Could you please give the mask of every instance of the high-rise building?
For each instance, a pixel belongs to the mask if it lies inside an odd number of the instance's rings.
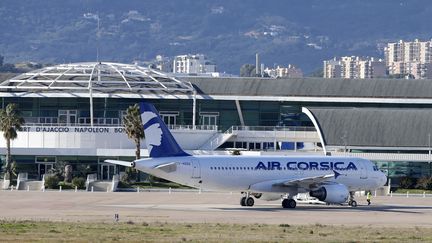
[[[323,77],[326,78],[340,78],[342,75],[342,68],[341,61],[335,58],[333,59],[324,61]]]
[[[386,70],[385,63],[381,59],[377,60],[373,58],[361,58],[357,56],[346,56],[339,59],[339,60],[335,58],[330,60],[324,61],[324,67],[323,72],[324,78],[339,78],[356,79],[375,78],[386,77]]]
[[[189,54],[187,55],[180,55],[175,57],[173,63],[173,73],[194,74],[211,73],[216,72],[216,66],[212,61],[208,60],[206,56],[202,54],[198,54],[194,55]]]
[[[358,63],[358,70],[359,74],[358,78],[362,79],[371,78],[382,78],[386,76],[386,68],[385,63],[380,59],[376,60],[373,58],[371,58],[367,60],[359,60]]]
[[[397,75],[419,79],[432,78],[432,70],[430,71],[429,64],[432,63],[432,41],[428,41],[422,42],[417,39],[411,42],[406,42],[401,40],[396,43],[388,43],[385,49],[385,54],[386,64],[388,71],[389,75]]]

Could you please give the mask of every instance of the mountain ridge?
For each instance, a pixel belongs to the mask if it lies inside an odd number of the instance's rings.
[[[384,43],[397,41],[401,39],[410,40],[417,38],[425,40],[431,37],[432,31],[428,25],[428,18],[432,13],[432,2],[421,0],[342,1],[336,0],[285,1],[281,0],[266,1],[258,0],[242,1],[236,0],[196,1],[189,0],[147,1],[80,0],[66,1],[42,0],[38,1],[24,0],[19,1],[3,0],[0,6],[0,55],[5,55],[5,62],[16,62],[31,61],[57,63],[64,63],[86,61],[96,61],[97,49],[99,49],[99,60],[130,63],[135,60],[151,60],[158,54],[171,57],[176,55],[202,53],[206,55],[217,64],[219,71],[238,74],[241,64],[255,62],[255,53],[260,53],[260,60],[268,66],[292,64],[301,68],[307,73],[321,68],[323,60],[338,56],[353,55],[383,57]],[[97,15],[100,20],[100,27],[98,32],[97,25]]]

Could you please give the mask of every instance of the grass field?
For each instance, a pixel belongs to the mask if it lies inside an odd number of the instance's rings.
[[[371,226],[357,227],[329,226],[316,224],[303,226],[284,224],[277,225],[255,224],[248,225],[236,224],[192,224],[156,223],[142,223],[138,224],[131,221],[122,223],[83,223],[53,222],[19,221],[0,221],[0,242],[32,242],[36,241],[43,242],[116,242],[120,241],[127,242],[185,242],[189,241],[196,242],[272,242],[397,242],[432,242],[432,228],[413,227],[409,228],[375,228]]]

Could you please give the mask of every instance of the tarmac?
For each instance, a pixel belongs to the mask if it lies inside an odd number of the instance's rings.
[[[43,192],[35,191],[0,191],[0,220],[70,221],[75,222],[113,222],[115,219],[114,215],[118,213],[120,222],[160,222],[183,223],[219,223],[242,224],[291,224],[295,225],[318,224],[332,225],[382,227],[432,227],[432,197],[400,197],[380,196],[372,198],[372,204],[367,206],[366,197],[357,197],[358,207],[354,208],[347,205],[333,205],[298,203],[296,209],[283,209],[279,200],[271,201],[255,200],[255,207],[241,207],[239,203],[241,195],[237,193],[195,192],[121,192],[47,191]]]

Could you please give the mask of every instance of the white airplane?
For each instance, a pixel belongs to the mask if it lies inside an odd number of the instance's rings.
[[[353,207],[357,206],[354,196],[354,191],[372,190],[385,184],[387,180],[386,176],[371,161],[359,158],[347,157],[319,156],[222,156],[215,155],[193,156],[183,151],[177,143],[152,104],[140,103],[141,118],[144,128],[149,157],[131,162],[112,160],[104,160],[107,162],[135,168],[146,173],[181,184],[206,190],[241,192],[243,195],[240,202],[241,206],[254,206],[254,201],[253,197],[268,200],[282,199],[282,208],[296,208],[296,202],[294,198],[298,193],[307,193],[321,201],[332,204],[341,204],[346,202]]]

